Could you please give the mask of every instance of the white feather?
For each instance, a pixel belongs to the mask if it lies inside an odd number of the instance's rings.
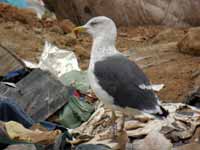
[[[152,90],[157,92],[161,90],[164,86],[164,84],[156,84],[148,85],[142,84],[138,86],[140,87],[138,88],[145,90]]]

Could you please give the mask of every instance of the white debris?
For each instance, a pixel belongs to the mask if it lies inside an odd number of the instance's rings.
[[[140,88],[144,90],[152,90],[157,92],[161,90],[164,86],[164,84],[156,84],[148,85],[143,84],[139,85],[139,87]]]
[[[39,68],[43,70],[46,70],[50,72],[56,76],[58,78],[64,74],[73,70],[75,70],[80,71],[80,70],[77,59],[75,55],[72,51],[68,51],[64,49],[61,49],[52,44],[47,41],[45,41],[43,52],[40,58],[39,64],[34,64],[34,63],[23,60],[27,67],[32,68]]]
[[[39,64],[34,63],[23,59],[22,60],[26,66],[27,67],[32,69],[39,68]]]

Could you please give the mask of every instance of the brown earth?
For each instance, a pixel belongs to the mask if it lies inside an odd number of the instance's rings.
[[[199,76],[194,77],[194,75],[200,68],[200,59],[199,57],[183,54],[178,51],[177,42],[181,40],[188,30],[185,28],[173,28],[157,26],[147,26],[141,27],[120,27],[117,42],[117,47],[120,51],[129,56],[130,60],[135,60],[143,69],[153,83],[158,84],[165,83],[165,88],[161,90],[158,94],[161,100],[172,102],[181,102],[191,90],[200,84]],[[82,35],[77,39],[67,33],[73,25],[70,22],[68,27],[67,23],[68,21],[61,22],[47,18],[40,21],[36,19],[32,12],[25,10],[21,10],[5,5],[0,5],[0,44],[11,50],[21,58],[37,62],[42,50],[45,39],[55,44],[61,48],[66,48],[70,47],[76,54],[81,67],[81,68],[86,69],[88,65],[91,43],[91,38],[86,35]]]

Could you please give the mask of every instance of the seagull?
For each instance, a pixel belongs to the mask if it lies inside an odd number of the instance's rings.
[[[92,89],[98,98],[103,101],[104,104],[113,110],[119,110],[126,114],[130,114],[131,110],[138,110],[142,112],[151,114],[156,116],[165,117],[168,115],[168,111],[167,111],[161,106],[158,98],[151,87],[150,81],[144,73],[137,64],[131,61],[117,50],[115,46],[117,34],[117,29],[115,24],[113,20],[107,17],[103,16],[99,16],[91,19],[84,25],[76,28],[72,31],[76,34],[80,32],[85,32],[89,33],[93,37],[93,41],[90,60],[88,71],[88,77],[90,85]],[[112,116],[115,116],[114,111]]]

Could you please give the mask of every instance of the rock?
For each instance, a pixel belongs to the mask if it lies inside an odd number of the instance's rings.
[[[188,32],[183,38],[177,45],[179,49],[179,51],[184,53],[193,55],[198,56],[200,56],[200,27],[196,27],[198,28],[191,28]]]
[[[40,27],[41,25],[41,24],[38,20],[36,15],[32,10],[28,9],[19,9],[10,5],[3,3],[1,3],[0,6],[0,11],[1,17],[0,15],[0,20],[2,19],[8,21],[17,21],[23,24],[26,24],[35,26]]]
[[[72,31],[75,26],[70,20],[66,19],[65,19],[63,20],[59,23],[59,24],[62,29],[63,29],[64,33],[70,33]]]
[[[72,46],[76,44],[77,43],[76,39],[73,34],[67,34],[64,39],[65,42],[67,46]]]
[[[140,140],[133,143],[133,148],[136,150],[169,150],[173,147],[169,140],[164,137],[164,135],[163,135],[158,132],[152,132],[143,139],[145,140]]]
[[[182,30],[167,29],[163,31],[162,31],[155,36],[152,41],[153,44],[164,43],[174,42],[178,41],[182,39],[184,35],[184,31]]]
[[[18,144],[14,145],[11,145],[9,146],[5,149],[3,150],[37,150],[35,146],[32,144]]]
[[[181,146],[179,146],[175,148],[172,149],[174,150],[199,150],[200,148],[200,144],[198,143],[190,143],[192,144],[188,144]]]
[[[80,59],[87,58],[89,58],[90,54],[90,52],[86,49],[79,45],[75,45],[74,50],[75,48],[75,53],[77,54]]]
[[[40,28],[34,27],[33,30],[36,34],[41,34],[42,32],[42,28]]]
[[[61,28],[57,25],[52,26],[49,30],[52,32],[58,33],[59,34],[63,34],[64,33],[62,29],[63,28]]]
[[[200,8],[200,2],[196,0],[189,0],[191,1],[185,0],[179,1],[161,0],[163,1],[157,0],[154,1],[150,0],[143,0],[140,4],[140,1],[132,0],[127,1],[123,0],[95,0],[97,1],[89,0],[64,0],[60,1],[56,0],[42,0],[45,4],[50,10],[54,11],[58,18],[67,18],[71,20],[77,24],[82,24],[90,18],[94,16],[98,16],[102,15],[107,16],[114,19],[117,24],[125,26],[134,25],[164,25],[179,26],[200,25],[200,11],[199,6]]]
[[[186,99],[185,103],[189,105],[194,106],[198,108],[200,108],[200,87],[196,89],[190,93]]]
[[[130,121],[126,121],[125,124],[125,129],[127,130],[131,130],[140,128],[144,127],[144,124],[136,120],[128,120]]]
[[[82,144],[78,146],[77,146],[75,150],[111,150],[108,146],[101,144],[93,145],[95,144]]]

